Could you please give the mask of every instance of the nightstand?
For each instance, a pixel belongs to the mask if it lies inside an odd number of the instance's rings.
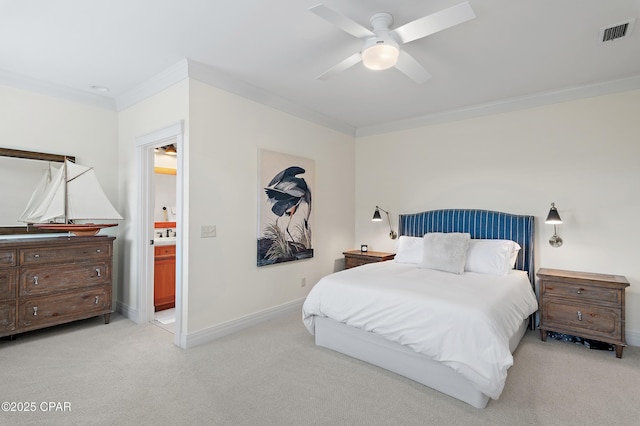
[[[539,287],[540,331],[542,340],[546,341],[548,331],[552,331],[569,334],[601,341],[615,345],[616,358],[621,358],[623,349],[626,345],[625,338],[625,290],[630,284],[624,276],[600,274],[541,268],[537,273],[539,280]]]
[[[365,264],[386,261],[391,260],[395,257],[395,253],[377,252],[373,251],[363,252],[359,250],[351,250],[343,252],[345,259],[345,269],[351,268]]]

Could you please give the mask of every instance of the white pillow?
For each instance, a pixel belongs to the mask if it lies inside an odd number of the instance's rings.
[[[398,263],[418,264],[422,262],[423,254],[423,237],[413,237],[404,235],[399,237],[398,241],[397,250],[394,260]]]
[[[471,239],[466,259],[464,270],[468,272],[475,272],[484,274],[499,275],[507,275],[514,266],[520,247],[516,242],[509,240]]]
[[[419,266],[421,268],[433,269],[458,274],[463,274],[470,240],[470,233],[427,233],[424,237],[423,259]]]

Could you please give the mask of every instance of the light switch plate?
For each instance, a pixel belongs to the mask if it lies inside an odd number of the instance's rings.
[[[211,238],[216,237],[216,226],[214,225],[202,225],[201,228],[201,238]]]

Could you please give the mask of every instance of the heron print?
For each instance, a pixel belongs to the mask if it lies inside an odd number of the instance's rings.
[[[312,179],[313,164],[311,160],[298,159],[287,155],[261,151],[261,189],[264,199],[260,202],[266,211],[261,213],[261,234],[258,240],[258,266],[310,258],[313,257],[311,220],[312,204],[312,191],[311,186],[307,179]]]

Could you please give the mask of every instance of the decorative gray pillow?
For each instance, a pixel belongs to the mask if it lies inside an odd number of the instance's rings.
[[[423,237],[424,243],[423,258],[419,268],[432,269],[459,274],[463,274],[468,250],[470,242],[470,233],[428,233]]]

